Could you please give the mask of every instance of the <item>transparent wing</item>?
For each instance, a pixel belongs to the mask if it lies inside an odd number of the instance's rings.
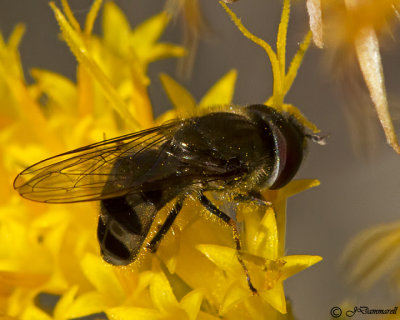
[[[134,183],[127,183],[127,174],[133,171],[114,170],[115,164],[121,159],[133,159],[150,150],[146,162],[156,161],[157,153],[161,151],[161,146],[171,139],[181,122],[175,121],[161,126],[107,140],[76,149],[44,160],[29,167],[20,173],[14,181],[14,187],[23,197],[34,201],[52,203],[65,203],[97,200],[121,196],[133,191],[141,186]]]

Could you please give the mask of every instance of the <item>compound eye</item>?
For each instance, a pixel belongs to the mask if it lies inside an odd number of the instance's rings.
[[[277,125],[270,122],[271,129],[274,136],[276,152],[276,158],[278,170],[278,173],[276,178],[270,189],[278,189],[284,186],[289,182],[290,182],[297,172],[303,160],[303,152],[305,144],[305,136],[301,129],[290,122],[284,122]]]

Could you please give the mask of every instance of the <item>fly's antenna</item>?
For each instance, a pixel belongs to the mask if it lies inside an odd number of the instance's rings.
[[[326,145],[329,135],[321,136],[314,134],[306,134],[305,136],[313,142],[318,144],[321,145]]]

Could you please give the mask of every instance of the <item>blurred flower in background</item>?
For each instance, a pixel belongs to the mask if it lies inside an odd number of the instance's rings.
[[[400,148],[390,114],[385,85],[383,69],[381,60],[379,39],[390,33],[394,25],[398,23],[399,17],[398,11],[400,4],[399,0],[307,0],[306,3],[309,15],[309,21],[313,36],[314,43],[321,48],[333,49],[336,55],[335,68],[339,68],[339,80],[348,91],[349,95],[356,95],[353,104],[358,112],[354,114],[349,114],[356,130],[361,128],[360,122],[364,122],[363,115],[368,119],[368,112],[364,107],[365,99],[360,98],[361,87],[354,78],[356,73],[361,73],[385,134],[387,142],[396,152],[400,154]],[[367,121],[365,127],[359,135],[360,137],[371,136],[372,121]],[[369,139],[365,144],[370,144]]]
[[[393,31],[399,19],[400,0],[307,0],[310,27],[313,33],[314,43],[321,48],[332,49],[336,51],[335,63],[340,67],[340,80],[346,86],[358,112],[350,115],[353,126],[361,130],[360,135],[372,137],[371,132],[374,128],[374,122],[363,118],[368,112],[365,108],[365,100],[362,95],[358,81],[354,74],[360,71],[369,93],[370,99],[373,103],[388,143],[399,154],[400,148],[389,111],[383,70],[380,52],[380,44],[389,36],[393,36]],[[347,282],[359,293],[367,291],[379,282],[384,281],[391,289],[386,291],[392,293],[398,300],[400,267],[399,260],[400,229],[397,221],[390,223],[371,227],[356,235],[344,251],[341,265]],[[366,143],[371,144],[371,139],[367,139]],[[350,301],[356,297],[349,296]]]
[[[180,60],[178,66],[178,74],[182,77],[188,78],[190,77],[197,50],[200,40],[205,38],[212,33],[205,17],[202,11],[201,6],[198,0],[167,0],[165,6],[165,11],[172,15],[172,19],[181,19],[183,34],[183,42],[184,46],[187,50],[187,55]],[[224,0],[225,3],[232,3],[237,0]]]
[[[238,220],[242,225],[243,258],[260,295],[255,295],[249,290],[244,273],[237,259],[230,228],[215,220],[195,201],[188,200],[174,225],[154,255],[142,252],[137,262],[127,267],[117,267],[106,264],[101,258],[95,235],[98,212],[98,203],[81,203],[65,205],[49,205],[22,200],[10,187],[18,172],[35,162],[72,148],[149,127],[174,117],[192,113],[195,109],[212,105],[231,104],[237,72],[233,70],[224,75],[197,103],[188,91],[167,75],[161,75],[162,83],[175,109],[154,120],[147,90],[150,80],[147,76],[148,64],[159,59],[184,56],[186,52],[180,45],[160,42],[159,38],[171,18],[164,11],[132,29],[120,9],[112,2],[105,3],[103,11],[103,36],[92,35],[93,24],[101,7],[101,1],[95,0],[82,28],[74,17],[67,1],[62,0],[63,11],[54,4],[50,4],[61,30],[61,35],[78,61],[76,84],[53,71],[32,69],[33,84],[26,84],[18,53],[18,47],[25,28],[19,24],[7,40],[0,38],[0,145],[2,157],[0,190],[4,196],[0,199],[0,317],[22,319],[68,319],[92,315],[99,318],[120,319],[275,319],[294,319],[284,293],[283,280],[320,261],[322,257],[305,255],[285,255],[286,201],[288,197],[318,184],[315,180],[294,181],[281,190],[262,192],[271,205],[236,205]],[[305,38],[287,71],[285,64],[286,33],[289,17],[290,0],[285,0],[276,52],[264,41],[252,35],[228,8],[224,6],[242,32],[265,49],[273,67],[274,91],[268,103],[279,110],[289,112],[311,130],[317,131],[316,127],[305,119],[295,107],[283,101],[292,84],[310,40],[310,34]],[[154,234],[157,224],[164,220],[168,210],[162,209],[148,235]]]
[[[203,14],[198,0],[166,0],[165,11],[171,14],[174,19],[181,18],[183,34],[183,43],[188,52],[186,56],[181,59],[178,65],[178,73],[182,76],[189,77],[192,69],[200,39],[205,37],[210,31],[205,18]]]

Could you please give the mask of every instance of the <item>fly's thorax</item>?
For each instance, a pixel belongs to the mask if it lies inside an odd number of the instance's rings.
[[[278,189],[286,185],[296,174],[302,162],[306,143],[304,128],[298,121],[288,114],[281,113],[270,107],[263,105],[251,105],[246,108],[248,114],[260,128],[263,139],[273,144],[273,160],[264,161],[253,174],[252,179],[257,180],[260,186],[271,189]]]

